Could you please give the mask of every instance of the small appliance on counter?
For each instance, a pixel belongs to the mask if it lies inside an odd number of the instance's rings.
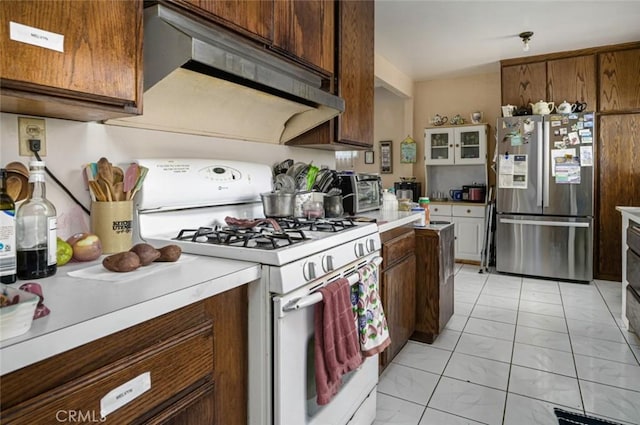
[[[404,180],[399,182],[394,182],[394,188],[396,195],[399,199],[402,198],[407,198],[417,203],[422,193],[421,182]]]
[[[472,184],[474,185],[463,185],[462,190],[462,199],[463,201],[483,203],[485,202],[486,192],[486,185]]]
[[[343,201],[344,212],[347,214],[356,214],[368,211],[381,209],[382,203],[382,188],[381,177],[376,174],[359,173],[349,172],[342,172],[338,174],[341,178],[341,186]]]

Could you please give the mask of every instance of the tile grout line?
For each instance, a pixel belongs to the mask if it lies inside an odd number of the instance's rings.
[[[564,297],[560,286],[560,282],[558,282],[559,292],[560,290],[560,296],[564,319],[567,330],[568,337],[571,350],[571,354],[574,362],[574,368],[576,375],[576,382],[578,387],[578,391],[580,396],[580,400],[582,407],[582,413],[586,415],[586,409],[585,402],[580,383],[580,379],[577,368],[576,355],[573,346],[572,338],[568,323],[568,319],[566,315],[565,307],[564,302]]]
[[[520,288],[518,300],[518,307],[516,311],[516,323],[514,327],[514,331],[513,338],[511,354],[507,378],[507,384],[505,390],[505,401],[502,414],[502,424],[504,424],[506,417],[509,389],[511,379],[511,375],[513,364],[513,359],[515,351],[516,335],[517,333],[518,319],[520,312],[520,304],[522,293],[523,282],[523,278],[520,276]]]
[[[458,345],[470,317],[471,312],[477,303],[478,294],[473,305],[470,312],[466,319],[465,323],[460,332],[460,335],[457,340],[446,363],[445,364],[433,390],[426,404],[422,414],[419,419],[418,424],[421,422],[431,401],[432,400],[438,386],[442,380],[445,371]],[[485,286],[488,279],[488,275],[484,280],[480,293]],[[462,270],[463,266],[458,269],[458,270],[454,275],[454,286],[455,284],[455,276]],[[454,311],[452,315],[455,314],[455,295],[454,298]],[[455,285],[454,287],[454,295],[455,293]],[[449,412],[445,413],[453,414]]]

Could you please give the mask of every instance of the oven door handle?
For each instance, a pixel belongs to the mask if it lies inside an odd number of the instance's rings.
[[[285,312],[295,311],[304,308],[314,305],[322,301],[323,297],[320,292],[314,292],[309,295],[292,300],[281,308]],[[350,285],[358,283],[360,278],[359,273],[355,272],[350,275],[346,277]],[[382,257],[377,256],[371,262],[379,266],[382,262]]]

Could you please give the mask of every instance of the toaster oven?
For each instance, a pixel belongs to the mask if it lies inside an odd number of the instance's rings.
[[[343,207],[346,214],[356,214],[368,211],[380,209],[382,202],[382,185],[380,176],[376,174],[356,173],[345,172],[339,174],[341,178],[341,187],[343,199]]]

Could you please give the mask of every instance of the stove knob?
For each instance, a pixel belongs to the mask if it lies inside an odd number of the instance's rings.
[[[322,262],[322,268],[325,273],[330,272],[334,270],[333,261],[333,257],[330,255],[328,255],[323,257]]]
[[[358,242],[354,247],[356,256],[358,257],[362,257],[366,255],[364,243],[360,242]]]
[[[303,269],[303,274],[304,278],[308,281],[312,280],[316,278],[315,266],[315,262],[308,262],[304,264]]]
[[[375,241],[374,239],[367,239],[367,249],[368,253],[371,253],[375,251],[376,250]]]

